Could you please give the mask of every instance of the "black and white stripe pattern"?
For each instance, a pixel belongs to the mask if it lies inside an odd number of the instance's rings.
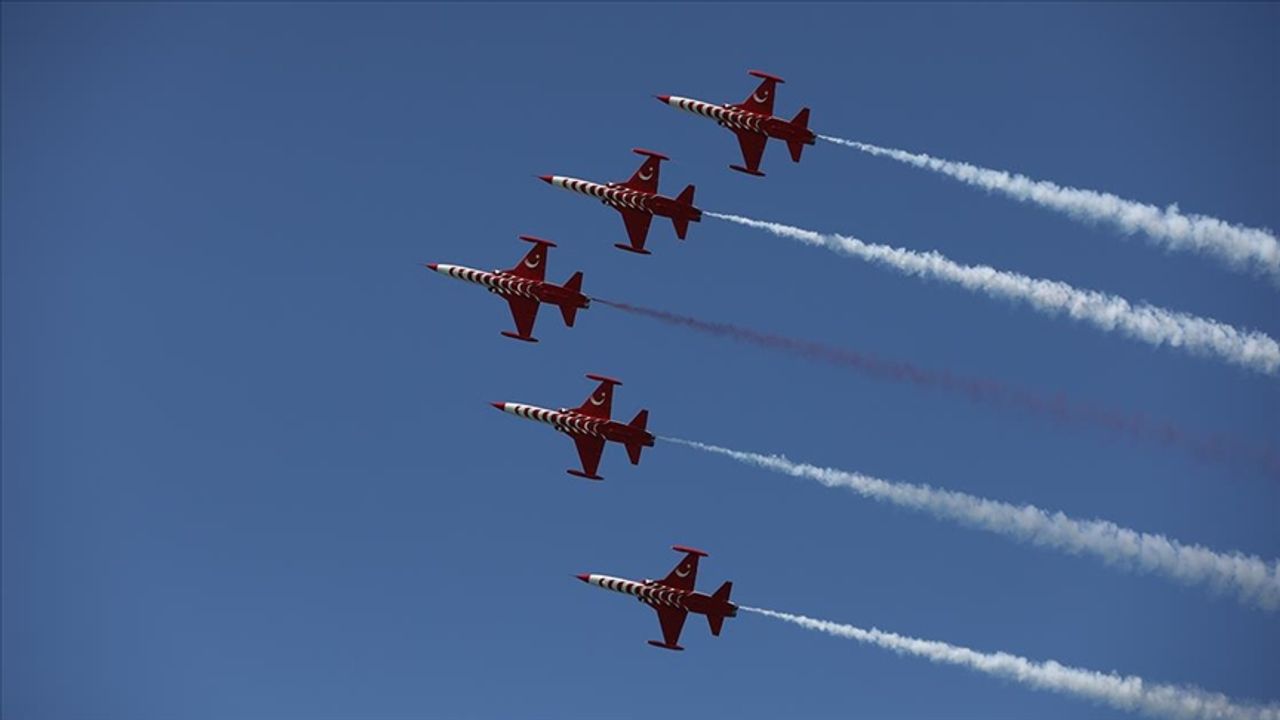
[[[616,207],[625,208],[648,213],[652,213],[647,201],[649,196],[647,194],[619,187],[613,187],[579,179],[560,176],[551,176],[552,185],[598,198],[607,203]]]
[[[652,605],[660,605],[677,608],[686,609],[684,601],[685,593],[671,589],[653,582],[641,583],[625,579],[602,575],[588,574],[587,583],[609,590],[635,596]]]
[[[515,277],[501,273],[491,273],[461,266],[437,264],[436,271],[458,279],[482,285],[496,292],[504,295],[538,299],[535,290],[538,285],[536,281]]]
[[[528,419],[550,424],[560,431],[573,434],[605,437],[601,429],[607,422],[596,418],[590,418],[574,413],[552,410],[519,403],[505,403],[503,409],[507,412]]]
[[[713,119],[721,124],[731,128],[763,133],[762,124],[763,117],[757,114],[744,112],[736,109],[692,99],[672,96],[668,101],[669,105],[689,112]]]

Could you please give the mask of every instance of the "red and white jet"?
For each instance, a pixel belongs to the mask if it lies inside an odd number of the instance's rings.
[[[618,210],[623,217],[630,244],[614,244],[617,248],[641,254],[651,254],[644,247],[650,225],[654,215],[671,218],[678,239],[685,239],[689,222],[700,222],[702,211],[692,204],[695,190],[694,185],[688,185],[675,199],[657,194],[661,161],[669,159],[665,155],[636,147],[633,152],[646,156],[646,160],[627,182],[602,184],[574,178],[545,174],[539,178],[552,185],[598,198],[605,204]]]
[[[482,285],[507,300],[518,332],[502,331],[501,335],[529,342],[537,342],[532,333],[540,303],[547,303],[559,306],[566,326],[573,327],[577,310],[589,308],[589,298],[581,292],[583,272],[576,272],[560,287],[544,281],[548,249],[557,246],[553,242],[530,236],[519,236],[521,240],[535,244],[518,265],[508,270],[484,271],[461,266],[435,263],[425,264],[428,269],[459,279]]]
[[[793,161],[799,162],[804,145],[816,145],[816,136],[808,127],[810,108],[802,108],[796,116],[789,121],[773,115],[774,99],[777,84],[784,82],[781,78],[752,69],[748,74],[764,79],[757,89],[742,103],[717,105],[694,99],[665,95],[656,96],[662,103],[715,120],[718,124],[733,131],[738,139],[746,166],[730,165],[731,169],[761,177],[765,176],[759,167],[768,138],[782,139],[787,145]]]
[[[632,465],[638,465],[643,447],[654,447],[655,437],[646,430],[648,410],[642,409],[630,423],[624,424],[610,419],[613,388],[622,382],[604,376],[588,374],[587,379],[597,380],[601,383],[580,407],[551,410],[521,403],[499,402],[491,403],[497,409],[525,418],[549,424],[572,438],[579,454],[582,470],[568,469],[568,474],[592,480],[604,480],[597,472],[606,440],[624,444]]]
[[[692,548],[676,545],[673,549],[686,555],[662,581],[644,580],[640,582],[598,574],[580,574],[576,576],[582,581],[602,588],[635,596],[656,611],[664,638],[662,642],[650,640],[649,644],[662,648],[679,651],[684,649],[677,643],[689,612],[706,615],[712,636],[719,636],[725,617],[736,617],[738,606],[728,600],[733,586],[731,581],[725,581],[715,593],[708,595],[694,591],[699,558],[707,556],[705,552]]]

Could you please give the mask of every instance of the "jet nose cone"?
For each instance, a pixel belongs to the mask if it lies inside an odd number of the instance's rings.
[[[655,95],[656,99],[665,104],[670,104],[670,95]]]
[[[492,402],[491,405],[497,409],[505,411],[505,402]]]
[[[549,175],[542,175],[537,177],[548,184],[552,183],[553,176]]]
[[[584,582],[589,582],[590,578],[589,574],[581,574],[575,575],[578,579]]]
[[[437,271],[437,263],[427,263],[426,262],[425,267],[433,271]]]

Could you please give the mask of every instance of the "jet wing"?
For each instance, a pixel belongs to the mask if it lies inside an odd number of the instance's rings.
[[[538,301],[523,297],[509,296],[507,298],[512,316],[516,326],[518,337],[525,340],[532,340],[532,331],[534,327],[538,310],[540,305]]]
[[[751,112],[769,116],[773,114],[776,85],[781,82],[780,78],[756,71],[751,71],[749,74],[762,78],[762,81],[755,91],[745,100],[734,107]]]
[[[699,558],[706,555],[702,551],[677,545],[674,549],[685,553],[685,557],[681,560],[659,584],[674,589],[686,591],[691,591],[695,588]]]
[[[570,470],[570,474],[595,480],[603,480],[597,473],[605,443],[603,438],[585,435],[572,435],[582,466],[582,472]]]
[[[735,130],[744,160],[746,172],[750,174],[760,174],[759,167],[767,141],[767,137],[761,134],[743,130]]]
[[[526,236],[520,236],[524,239],[534,242],[534,247],[530,249],[520,263],[506,271],[509,274],[517,277],[539,281],[543,281],[545,277],[546,261],[549,247],[555,246],[552,243],[530,238]]]
[[[608,420],[611,416],[611,405],[614,388],[621,382],[608,377],[596,375],[588,375],[588,378],[601,381],[597,387],[580,406],[574,409],[578,413],[591,417]]]
[[[682,650],[678,643],[688,612],[682,609],[662,606],[654,606],[661,626],[664,640],[663,645],[651,640],[650,644],[674,650]]]
[[[619,184],[623,187],[643,192],[652,193],[656,192],[659,185],[660,164],[662,160],[666,159],[664,156],[646,151],[637,151],[643,154],[648,154],[645,160],[633,175],[625,182]]]
[[[619,211],[622,215],[630,243],[630,250],[641,253],[647,253],[644,248],[653,215],[629,209],[620,208]]]

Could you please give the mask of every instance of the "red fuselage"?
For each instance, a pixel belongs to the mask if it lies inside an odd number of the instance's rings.
[[[699,100],[673,96],[659,96],[660,100],[673,107],[714,120],[720,125],[736,131],[747,131],[789,142],[797,142],[808,145],[816,145],[816,134],[807,128],[798,126],[788,120],[775,116],[767,115],[725,105],[714,104]]]
[[[454,278],[482,285],[494,293],[507,297],[521,297],[559,306],[586,309],[589,305],[589,298],[585,295],[548,282],[521,278],[501,270],[489,272],[461,266],[436,263],[426,265],[430,269]]]
[[[566,434],[596,437],[612,442],[647,447],[653,447],[655,443],[654,435],[637,427],[612,420],[593,417],[567,409],[551,410],[521,403],[495,402],[493,406],[503,411],[523,418],[545,423]]]
[[[679,202],[675,199],[655,193],[651,193],[625,188],[613,183],[603,184],[564,176],[546,175],[539,178],[552,185],[600,199],[603,203],[620,210],[629,210],[676,219],[683,219],[693,222],[699,222],[702,214],[699,208]]]
[[[726,600],[721,600],[700,592],[674,589],[652,580],[637,581],[596,574],[581,574],[576,577],[584,582],[609,590],[634,596],[653,607],[669,607],[709,616],[736,617],[738,606]]]

